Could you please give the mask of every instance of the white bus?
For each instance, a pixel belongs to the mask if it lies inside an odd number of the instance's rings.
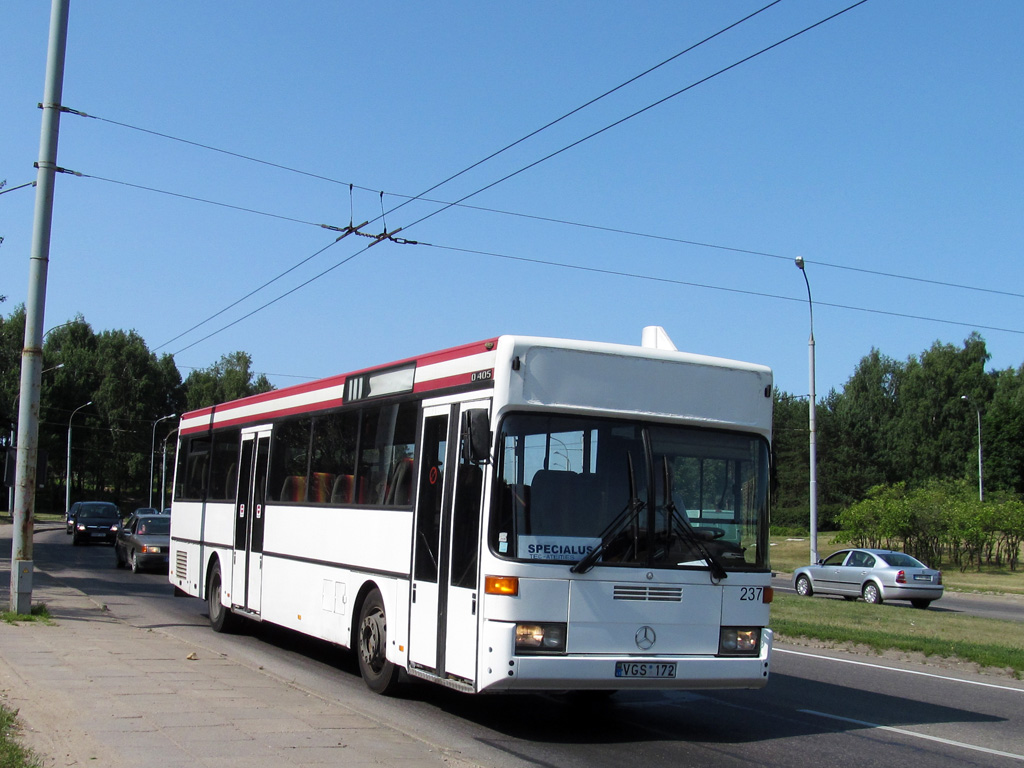
[[[181,420],[175,475],[169,579],[178,591],[207,600],[212,628],[223,632],[244,619],[270,622],[355,650],[365,683],[380,694],[393,691],[401,672],[466,692],[649,689],[756,688],[767,684],[772,635],[768,628],[771,597],[768,545],[772,376],[767,367],[677,352],[661,329],[649,328],[642,347],[510,335],[189,412]]]

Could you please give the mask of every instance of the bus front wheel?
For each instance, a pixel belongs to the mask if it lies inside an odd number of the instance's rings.
[[[382,597],[378,589],[374,589],[367,596],[361,608],[356,640],[359,668],[366,685],[374,692],[385,695],[393,693],[398,686],[399,668],[386,658],[387,638],[387,621]]]

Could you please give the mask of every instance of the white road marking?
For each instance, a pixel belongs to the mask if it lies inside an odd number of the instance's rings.
[[[787,654],[868,667],[902,673],[927,677],[983,687],[992,688],[1024,694],[1024,688],[1020,688],[959,678],[912,670],[904,669],[854,660],[777,648],[776,646],[771,652]]]
[[[892,727],[810,710],[798,710],[803,713],[863,726],[883,730],[966,749],[1010,758],[1024,761],[1024,755],[1006,752],[924,734],[900,728]]]

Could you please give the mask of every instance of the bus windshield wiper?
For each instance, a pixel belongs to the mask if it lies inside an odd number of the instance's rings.
[[[626,525],[633,522],[646,505],[637,497],[635,479],[631,455],[627,454],[630,498],[626,506],[604,530],[601,535],[601,541],[599,545],[590,551],[571,567],[570,571],[574,573],[585,573],[590,570],[607,549],[613,540]]]
[[[726,579],[728,575],[718,558],[711,553],[700,536],[689,521],[687,516],[679,512],[673,501],[672,480],[667,457],[663,457],[663,468],[664,480],[663,485],[665,493],[665,508],[669,515],[668,523],[674,521],[678,526],[680,530],[699,552],[708,564],[712,577],[718,580]]]

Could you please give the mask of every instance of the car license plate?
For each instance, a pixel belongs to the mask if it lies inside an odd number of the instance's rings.
[[[103,537],[107,535],[106,532],[93,532],[92,531],[91,536],[96,537]]]
[[[914,574],[914,580],[919,581],[924,581],[931,582],[932,580],[931,575]]]
[[[618,661],[615,666],[615,677],[620,678],[641,678],[664,679],[676,677],[676,662],[636,662]]]

